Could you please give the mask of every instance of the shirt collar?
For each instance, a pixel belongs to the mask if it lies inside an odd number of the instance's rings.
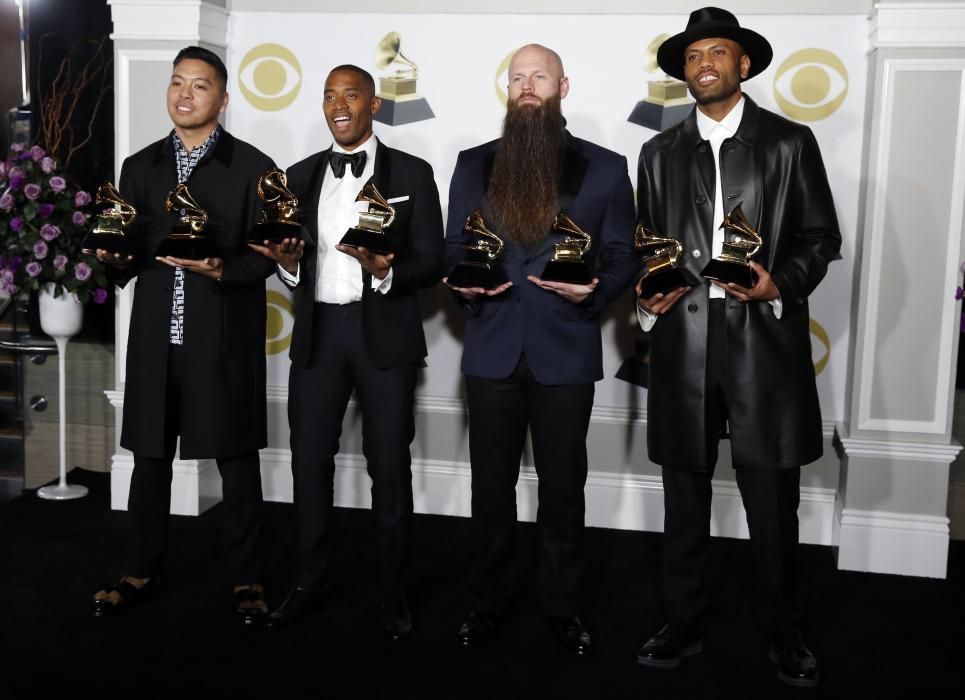
[[[737,131],[743,116],[745,101],[743,94],[740,99],[727,115],[719,122],[714,120],[702,112],[699,108],[695,110],[698,129],[701,139],[708,140],[716,128],[721,128],[726,132],[728,136],[733,136]]]
[[[196,150],[200,149],[200,153],[204,153],[209,147],[215,144],[220,134],[221,128],[220,124],[215,126],[208,138],[191,151],[188,150],[180,139],[176,130],[172,130],[172,135],[175,148],[181,150],[186,153],[192,153]]]
[[[348,151],[335,142],[333,142],[332,147],[333,152],[346,153],[350,153],[367,152],[367,159],[374,159],[378,144],[378,140],[374,133],[365,142],[353,151]]]

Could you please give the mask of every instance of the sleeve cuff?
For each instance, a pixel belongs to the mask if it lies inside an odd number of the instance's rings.
[[[372,276],[371,285],[372,290],[382,294],[387,294],[391,288],[393,276],[393,268],[390,267],[388,272],[385,278],[380,280]]]
[[[296,286],[299,284],[300,276],[300,262],[294,276],[281,266],[277,265],[277,273],[282,282],[283,282],[290,286]]]
[[[645,332],[650,332],[657,321],[658,317],[655,315],[645,310],[635,303],[635,307],[636,309],[638,322],[641,328]]]

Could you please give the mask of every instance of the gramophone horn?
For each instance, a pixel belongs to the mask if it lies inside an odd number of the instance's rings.
[[[656,72],[660,69],[657,60],[657,54],[659,47],[671,36],[667,33],[661,33],[654,38],[647,46],[645,62],[645,70],[649,73]]]
[[[393,32],[388,33],[378,44],[376,54],[376,66],[380,69],[384,69],[397,60],[411,67],[413,71],[417,70],[416,64],[406,57],[401,51],[401,35],[397,32]]]

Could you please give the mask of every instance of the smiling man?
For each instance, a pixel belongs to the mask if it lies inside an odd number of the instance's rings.
[[[252,246],[278,263],[280,277],[294,292],[295,319],[290,354],[289,414],[296,517],[298,566],[293,586],[283,604],[269,616],[272,627],[292,622],[320,604],[328,585],[333,534],[333,483],[342,422],[350,396],[355,390],[362,418],[362,447],[371,479],[383,627],[393,641],[406,637],[413,630],[405,589],[412,501],[410,444],[414,436],[413,400],[416,382],[427,353],[417,291],[436,284],[441,277],[442,223],[439,198],[431,167],[425,161],[382,144],[373,133],[373,116],[381,106],[371,74],[356,66],[344,64],[331,70],[324,85],[323,110],[334,145],[288,168],[288,186],[301,201],[307,241],[286,240],[275,246]],[[395,211],[395,221],[384,230],[394,252],[386,255],[339,244],[346,231],[359,223],[359,212],[368,208],[355,198],[370,180]]]
[[[481,209],[488,227],[506,242],[500,261],[510,281],[494,289],[454,288],[455,297],[467,312],[462,363],[468,401],[475,559],[471,576],[470,612],[457,634],[464,647],[478,645],[496,633],[512,602],[514,592],[516,508],[515,491],[527,430],[532,440],[534,465],[539,478],[539,601],[552,633],[564,648],[579,655],[589,652],[594,642],[580,617],[584,604],[582,597],[584,486],[587,474],[586,440],[596,381],[603,377],[600,311],[631,283],[637,267],[632,248],[634,220],[632,192],[624,157],[569,134],[560,108],[571,87],[557,53],[534,43],[517,50],[510,62],[507,109],[501,138],[460,153],[451,182],[446,239],[447,268],[451,269],[462,260],[465,246],[475,241],[464,230],[464,222],[475,209]],[[550,230],[561,210],[593,238],[586,262],[593,268],[593,279],[587,284],[556,283],[539,277],[563,236]]]
[[[701,625],[708,598],[702,580],[709,542],[712,482],[721,435],[729,435],[732,460],[745,510],[762,601],[761,616],[781,682],[808,687],[818,683],[818,663],[803,641],[796,601],[799,485],[802,466],[822,456],[822,425],[811,355],[807,299],[838,255],[841,240],[833,200],[818,146],[810,130],[758,107],[741,89],[741,83],[765,71],[772,57],[772,47],[762,35],[742,27],[730,12],[709,6],[692,13],[686,30],[666,40],[657,52],[663,71],[686,82],[698,105],[688,119],[643,144],[638,166],[638,217],[644,227],[677,236],[688,253],[680,260],[698,278],[706,263],[722,251],[724,215],[738,205],[764,241],[751,266],[757,278],[753,287],[714,281],[639,300],[640,322],[651,338],[647,423],[649,459],[662,467],[665,507],[664,586],[668,623],[643,645],[637,660],[646,667],[671,668],[702,649]]]

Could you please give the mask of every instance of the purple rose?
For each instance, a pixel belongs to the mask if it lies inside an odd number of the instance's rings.
[[[6,192],[2,195],[0,195],[0,209],[8,211],[12,208],[15,202],[14,197],[8,192]]]
[[[54,257],[53,262],[54,268],[59,271],[63,271],[67,264],[68,260],[66,256],[62,254],[59,254]]]
[[[37,277],[40,273],[42,269],[40,264],[37,262],[30,262],[25,266],[25,270],[30,277],[33,278]]]
[[[35,183],[28,183],[24,189],[24,193],[27,198],[31,200],[36,200],[42,192],[41,187]]]
[[[18,191],[23,183],[24,177],[22,173],[18,168],[12,169],[10,174],[9,189],[12,191]]]
[[[32,249],[35,258],[40,259],[44,259],[47,255],[49,251],[47,244],[43,241],[37,241],[34,245]]]
[[[66,181],[63,177],[59,176],[55,176],[49,179],[49,184],[51,188],[54,192],[61,192],[65,189],[67,185]]]
[[[5,283],[3,286],[4,293],[8,296],[14,296],[17,292],[17,288],[14,284],[10,283]]]
[[[85,281],[89,279],[91,275],[91,269],[86,263],[80,262],[74,267],[75,277],[80,281]]]
[[[107,300],[108,294],[106,290],[101,288],[98,288],[93,291],[92,296],[94,303],[98,304],[102,304]]]
[[[12,270],[4,268],[6,269],[0,270],[0,282],[7,283],[13,283],[14,274]]]
[[[53,241],[61,235],[61,231],[56,225],[48,224],[44,224],[40,230],[40,236],[46,241]]]
[[[38,205],[38,215],[42,218],[46,218],[50,216],[54,209],[54,205],[50,203],[45,202]]]
[[[56,170],[56,161],[52,158],[48,156],[43,158],[40,163],[41,170],[46,174],[50,174]]]
[[[22,263],[22,258],[18,254],[8,259],[7,263],[8,269],[17,270]],[[11,246],[10,249],[12,250],[17,246]]]
[[[72,216],[72,222],[77,226],[81,226],[85,225],[87,221],[87,217],[84,213],[79,211],[75,211]]]
[[[35,161],[40,161],[44,158],[46,154],[44,150],[38,145],[34,145],[29,152],[30,157]]]
[[[12,144],[11,143],[10,149],[11,151],[16,152],[20,152],[24,150],[24,145],[21,143],[17,142]]]
[[[90,203],[91,199],[90,194],[85,191],[81,190],[75,194],[74,201],[74,206],[78,208],[85,206]]]
[[[23,228],[23,221],[21,217],[17,216],[10,219],[9,225],[10,229],[14,231],[19,233]]]

